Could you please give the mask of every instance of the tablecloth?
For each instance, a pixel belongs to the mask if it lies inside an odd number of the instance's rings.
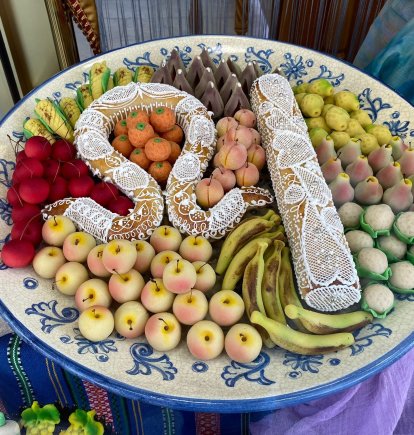
[[[270,412],[235,414],[194,413],[174,410],[120,397],[75,376],[34,350],[17,336],[7,331],[0,321],[0,334],[5,333],[0,339],[0,410],[10,417],[17,419],[22,409],[29,406],[36,399],[41,405],[52,403],[68,411],[78,407],[86,410],[95,409],[98,416],[107,423],[107,433],[154,435],[158,434],[209,435],[223,434],[284,435],[324,435],[329,434],[348,435],[407,435],[414,434],[414,350],[403,357],[392,366],[370,379],[356,386],[337,394],[305,404]]]

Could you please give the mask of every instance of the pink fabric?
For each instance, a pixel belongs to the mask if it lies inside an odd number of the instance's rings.
[[[342,435],[407,435],[414,434],[414,349],[393,365],[374,377],[356,386],[337,394],[294,407],[278,410],[256,421],[251,421],[250,427],[252,435],[325,435],[329,434]]]

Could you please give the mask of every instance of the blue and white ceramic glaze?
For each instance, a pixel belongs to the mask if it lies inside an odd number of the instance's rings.
[[[83,338],[77,327],[78,312],[71,297],[66,297],[52,289],[52,281],[38,278],[31,268],[19,270],[8,269],[2,264],[0,313],[22,337],[44,354],[74,373],[122,395],[160,405],[190,410],[228,412],[242,412],[272,409],[304,402],[336,392],[362,381],[391,364],[409,350],[414,344],[414,297],[398,295],[395,309],[385,320],[379,320],[355,333],[355,344],[351,347],[330,355],[302,356],[280,349],[271,350],[264,348],[256,360],[248,364],[236,363],[223,354],[211,362],[196,361],[189,353],[183,340],[179,348],[165,354],[154,351],[142,337],[136,340],[128,340],[115,334],[100,343],[93,343]],[[205,47],[209,48],[216,63],[230,56],[242,65],[251,60],[256,60],[265,74],[278,67],[294,85],[321,77],[328,79],[338,89],[348,89],[358,94],[361,105],[370,115],[375,122],[387,125],[393,133],[409,141],[414,137],[414,108],[389,88],[353,67],[333,58],[308,49],[277,42],[242,37],[212,36],[196,36],[154,41],[117,50],[79,64],[55,76],[33,91],[4,118],[0,130],[0,189],[0,242],[2,246],[9,237],[11,221],[11,209],[5,198],[15,165],[7,134],[17,139],[22,138],[22,123],[26,117],[32,116],[36,98],[48,97],[57,100],[65,96],[74,96],[76,88],[87,81],[89,69],[95,61],[105,59],[112,70],[124,65],[131,69],[141,65],[157,66],[177,47],[186,66]]]

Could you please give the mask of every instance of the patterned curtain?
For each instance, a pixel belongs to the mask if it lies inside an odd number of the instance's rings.
[[[387,0],[194,0],[63,0],[86,37],[95,54],[128,45],[154,39],[195,34],[209,34],[244,35],[278,40],[301,45],[331,54],[349,61],[353,60],[373,21]]]
[[[98,15],[102,52],[127,45],[153,39],[194,34],[239,34],[256,37],[273,39],[307,46],[352,61],[372,22],[387,0],[227,0],[95,0]]]

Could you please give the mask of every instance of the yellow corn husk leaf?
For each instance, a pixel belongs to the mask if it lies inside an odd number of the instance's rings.
[[[69,97],[65,97],[61,99],[60,103],[60,107],[66,117],[74,129],[76,122],[79,118],[81,114],[81,112],[77,103],[75,99]]]
[[[44,99],[38,101],[35,107],[35,112],[39,117],[41,121],[45,124],[55,133],[61,137],[73,143],[74,137],[74,133],[71,125],[58,111],[51,101]]]
[[[40,136],[46,138],[52,145],[56,141],[54,137],[47,129],[42,123],[39,119],[33,118],[29,118],[24,122],[23,126],[24,134],[27,139],[33,136]]]

